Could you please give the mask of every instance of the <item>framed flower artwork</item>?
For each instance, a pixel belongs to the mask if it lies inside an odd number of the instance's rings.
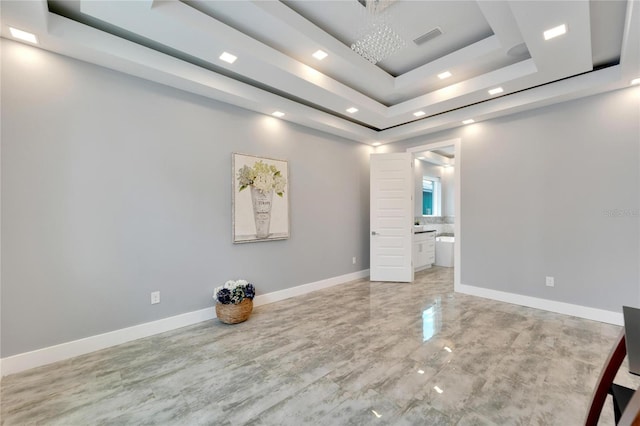
[[[233,153],[232,158],[233,183],[232,192],[233,242],[240,243],[289,239],[289,174],[287,161],[243,154]]]

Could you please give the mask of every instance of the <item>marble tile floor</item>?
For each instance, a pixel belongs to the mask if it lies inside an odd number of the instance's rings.
[[[455,293],[451,268],[434,268],[418,273],[413,284],[383,283],[361,280],[256,308],[248,322],[231,326],[212,320],[10,376],[1,380],[1,425],[136,425],[140,424],[189,425],[581,425],[595,381],[621,327]],[[640,382],[622,369],[616,382],[637,387]],[[602,425],[614,424],[610,402],[603,411]]]

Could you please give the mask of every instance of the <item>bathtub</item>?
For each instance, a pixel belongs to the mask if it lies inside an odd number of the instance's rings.
[[[454,267],[454,251],[455,237],[451,236],[440,236],[436,237],[435,250],[435,265],[439,266],[450,267]]]

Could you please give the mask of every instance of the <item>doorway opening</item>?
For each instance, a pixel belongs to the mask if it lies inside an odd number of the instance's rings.
[[[414,222],[425,229],[436,231],[436,238],[447,237],[442,240],[453,245],[454,291],[458,290],[460,286],[461,259],[460,250],[462,238],[461,231],[461,178],[461,162],[460,137],[410,148],[406,150],[413,155],[414,167]],[[446,256],[446,248],[443,244],[437,246],[436,250],[441,247],[441,259],[436,264],[440,262],[445,265],[449,265],[449,261]]]

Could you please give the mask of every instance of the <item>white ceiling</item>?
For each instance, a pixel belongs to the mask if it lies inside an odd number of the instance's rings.
[[[403,39],[405,47],[374,66],[349,48],[362,29],[365,8],[356,0],[330,1],[169,1],[149,0],[127,1],[35,1],[2,1],[2,36],[10,39],[9,26],[34,33],[38,37],[39,47],[265,114],[284,112],[284,119],[367,144],[388,143],[462,125],[462,120],[471,118],[477,121],[629,86],[631,79],[640,77],[640,0],[560,1],[392,1],[386,11],[390,27]],[[546,42],[543,31],[565,23],[569,32]],[[443,34],[419,46],[412,40],[437,27]],[[239,57],[232,65],[218,59],[223,50]],[[320,48],[329,54],[322,62],[310,56]],[[487,90],[501,86],[505,92],[491,97]],[[441,81],[436,75],[446,70],[452,77]],[[345,112],[350,106],[359,109],[355,114]],[[424,111],[423,117],[413,116],[416,111]]]

